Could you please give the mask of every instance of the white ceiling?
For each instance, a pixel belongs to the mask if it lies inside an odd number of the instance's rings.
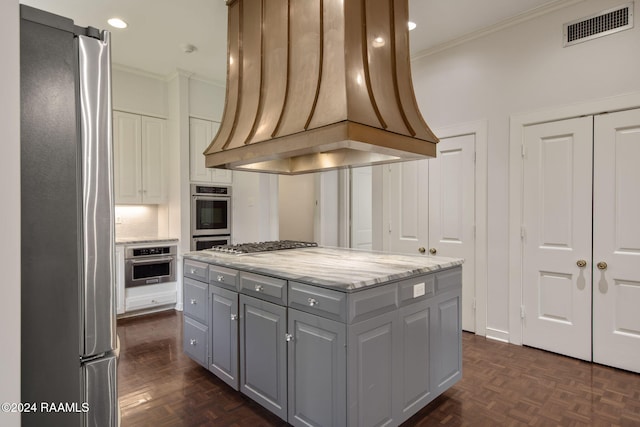
[[[74,19],[76,25],[112,30],[112,55],[114,63],[167,77],[178,69],[193,73],[200,77],[224,84],[226,73],[226,6],[224,0],[20,0],[25,4]],[[410,0],[410,18],[419,25],[411,34],[411,50],[414,55],[437,49],[461,38],[483,31],[501,24],[575,1],[571,0]],[[123,30],[110,28],[105,21],[114,15],[128,21],[129,27]],[[185,44],[192,44],[198,49],[194,52],[186,55],[180,47]]]

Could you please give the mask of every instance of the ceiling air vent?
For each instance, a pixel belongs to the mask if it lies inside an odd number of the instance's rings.
[[[624,30],[629,29],[633,27],[633,8],[634,2],[629,3],[612,9],[603,11],[597,14],[591,16],[567,23],[563,25],[564,39],[564,47],[569,46]]]

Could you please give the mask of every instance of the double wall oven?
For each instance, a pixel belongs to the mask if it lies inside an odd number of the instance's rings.
[[[191,233],[192,237],[191,246],[191,250],[201,250],[210,248],[214,246],[227,244],[231,244],[231,188],[227,186],[216,186],[196,184],[191,184],[191,191],[192,198],[191,211]]]

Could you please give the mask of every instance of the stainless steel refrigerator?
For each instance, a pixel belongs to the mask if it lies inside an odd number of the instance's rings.
[[[115,313],[111,98],[111,78],[109,33],[90,27],[77,27],[72,20],[20,5],[21,139],[21,391],[22,426],[115,426],[118,422]]]

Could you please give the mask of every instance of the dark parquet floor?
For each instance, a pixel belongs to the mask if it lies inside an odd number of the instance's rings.
[[[640,426],[640,375],[580,361],[540,350],[497,342],[468,333],[463,333],[463,379],[405,423],[404,426]],[[227,427],[256,426],[281,426],[285,423],[228,386],[184,355],[182,351],[182,314],[172,311],[118,321],[118,332],[121,343],[118,382],[123,427],[223,426]]]

